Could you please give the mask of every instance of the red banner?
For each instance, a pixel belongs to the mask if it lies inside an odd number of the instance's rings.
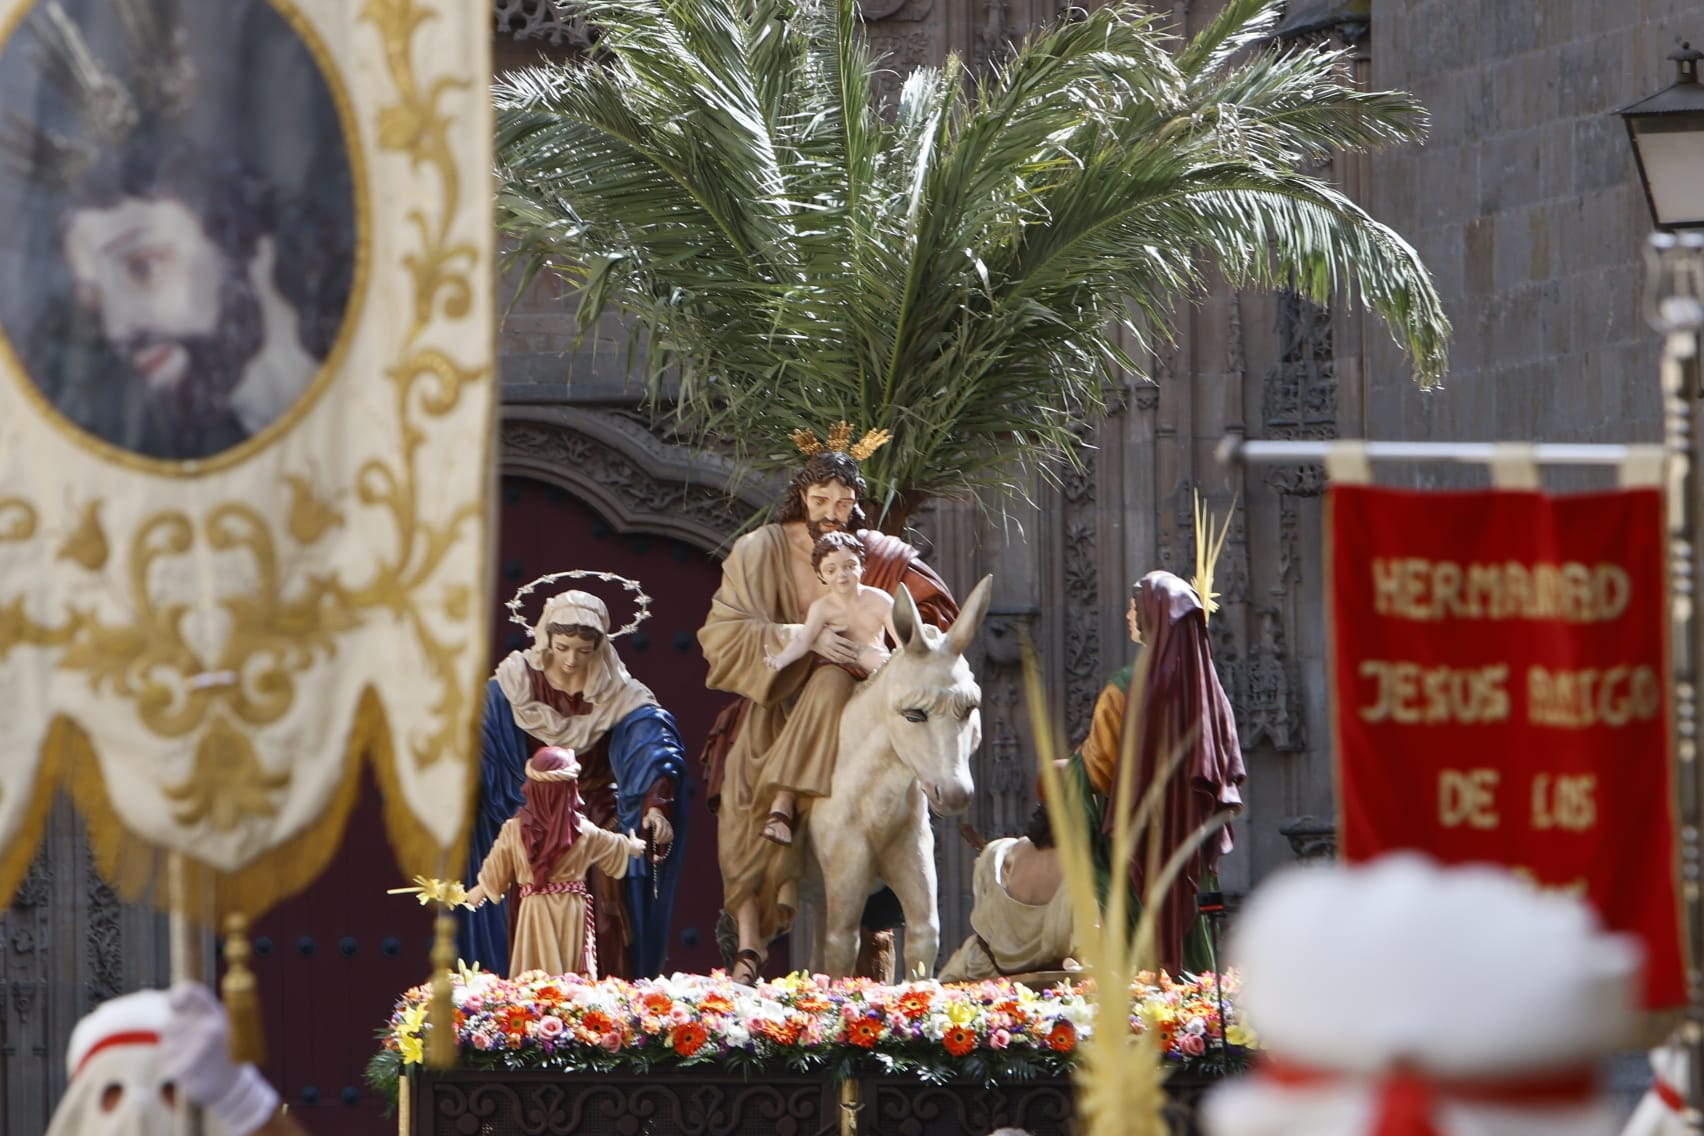
[[[1342,856],[1356,862],[1393,849],[1419,849],[1446,863],[1497,862],[1544,886],[1577,890],[1594,902],[1609,927],[1639,935],[1646,947],[1645,1005],[1655,1009],[1685,1002],[1670,763],[1668,630],[1661,495],[1655,489],[1556,497],[1530,491],[1418,492],[1336,485],[1328,498],[1333,704]]]

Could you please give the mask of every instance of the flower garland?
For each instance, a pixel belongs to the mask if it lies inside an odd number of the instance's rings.
[[[707,976],[683,974],[636,981],[525,973],[511,979],[464,968],[452,986],[459,1048],[466,1068],[640,1073],[663,1067],[715,1066],[754,1073],[832,1067],[844,1076],[863,1064],[937,1081],[961,1077],[986,1080],[1065,1074],[1079,1041],[1092,1033],[1094,1010],[1086,982],[1037,990],[1005,980],[946,985],[932,981],[894,985],[797,973],[747,988],[718,970]],[[1138,975],[1129,1025],[1134,1032],[1157,1030],[1167,1060],[1186,1066],[1220,1070],[1240,1067],[1258,1040],[1236,1015],[1240,976],[1235,970],[1177,980],[1164,973]],[[429,985],[406,991],[381,1034],[383,1047],[368,1075],[375,1085],[392,1092],[402,1067],[423,1061]]]

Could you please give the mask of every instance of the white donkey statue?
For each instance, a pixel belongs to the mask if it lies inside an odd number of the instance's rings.
[[[978,582],[950,630],[945,634],[921,621],[910,593],[901,585],[896,594],[892,621],[902,644],[872,677],[859,684],[843,711],[830,796],[813,803],[808,820],[809,840],[820,872],[825,902],[821,961],[829,976],[851,975],[858,949],[860,917],[877,878],[896,893],[904,912],[906,976],[932,975],[940,940],[934,841],[927,810],[944,815],[962,814],[973,801],[970,757],[980,742],[979,688],[963,656],[988,611],[993,577]]]

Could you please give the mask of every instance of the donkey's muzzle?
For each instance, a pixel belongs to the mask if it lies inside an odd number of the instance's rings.
[[[933,810],[940,815],[949,816],[963,813],[970,807],[974,794],[973,785],[966,781],[955,780],[941,785],[932,785],[927,787],[926,795]]]

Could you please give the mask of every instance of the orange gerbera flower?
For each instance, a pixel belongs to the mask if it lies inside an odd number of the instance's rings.
[[[961,1058],[977,1046],[977,1036],[974,1030],[962,1025],[954,1025],[948,1029],[943,1037],[943,1047],[953,1056]]]
[[[932,1001],[932,994],[929,990],[912,988],[899,997],[897,1004],[901,1012],[908,1018],[917,1019],[927,1014]]]
[[[640,1002],[644,1009],[659,1016],[668,1014],[673,1006],[673,1001],[669,996],[659,991],[648,991],[641,997]]]
[[[693,1021],[679,1027],[673,1033],[673,1048],[680,1056],[690,1056],[698,1051],[708,1040],[708,1030],[701,1022]]]
[[[783,1044],[787,1043],[785,1022],[768,1019],[760,1019],[752,1023],[751,1031],[772,1041]]]
[[[832,1003],[825,999],[810,995],[804,995],[795,1000],[795,1008],[802,1012],[809,1013],[821,1012],[830,1008]]]
[[[730,1000],[719,994],[713,993],[704,998],[700,1004],[701,1010],[709,1012],[727,1013],[733,1010],[733,1004]]]
[[[590,1010],[585,1013],[581,1020],[582,1027],[589,1032],[600,1035],[605,1034],[611,1031],[614,1023],[607,1014],[597,1010]]]
[[[567,998],[558,986],[548,984],[538,988],[533,994],[533,1000],[550,1005],[561,1005]]]
[[[1054,1051],[1063,1053],[1072,1051],[1076,1045],[1076,1031],[1069,1021],[1061,1019],[1056,1022],[1049,1033],[1047,1039],[1047,1043]]]
[[[880,1039],[882,1032],[882,1020],[874,1016],[867,1016],[850,1021],[846,1027],[847,1041],[851,1044],[865,1049],[873,1048]]]

